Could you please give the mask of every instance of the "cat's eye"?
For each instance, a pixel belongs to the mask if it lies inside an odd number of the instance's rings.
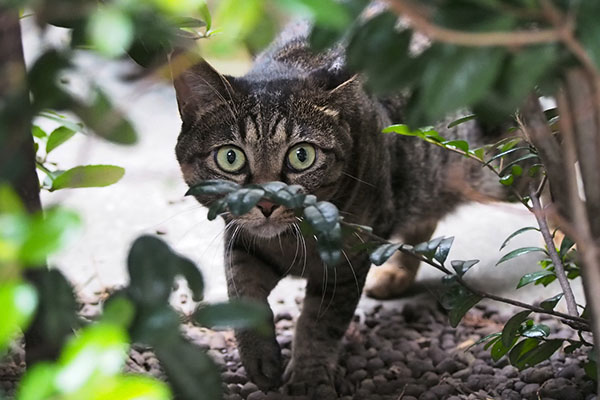
[[[302,143],[292,147],[287,156],[287,162],[289,167],[293,170],[299,172],[307,169],[313,165],[315,161],[316,157],[316,152],[315,147],[311,145],[306,143]]]
[[[243,168],[246,163],[246,159],[245,155],[242,150],[237,147],[233,146],[224,146],[219,148],[215,155],[215,159],[218,166],[223,170],[227,172],[234,173],[239,171]]]

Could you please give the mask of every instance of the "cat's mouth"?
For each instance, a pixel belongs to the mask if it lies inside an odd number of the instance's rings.
[[[277,210],[273,215],[266,217],[259,212],[251,212],[240,218],[238,218],[238,224],[245,230],[252,235],[260,238],[269,239],[277,236],[292,228],[294,224],[297,220],[292,210]]]

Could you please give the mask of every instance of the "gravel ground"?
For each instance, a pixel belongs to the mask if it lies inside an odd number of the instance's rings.
[[[468,348],[484,335],[501,330],[504,319],[494,310],[483,306],[472,309],[457,329],[448,326],[445,314],[432,304],[408,304],[401,310],[376,306],[370,312],[359,311],[343,340],[339,366],[337,387],[341,399],[397,400],[484,399],[597,400],[594,383],[586,377],[582,368],[583,353],[576,353],[567,357],[562,353],[556,353],[551,360],[520,372],[509,364],[505,358],[495,363],[481,345]],[[226,400],[303,399],[299,396],[286,396],[276,392],[262,393],[253,383],[249,382],[235,346],[235,340],[232,331],[218,331],[184,324],[183,333],[194,343],[206,349],[221,368]],[[11,396],[24,366],[22,347],[16,344],[0,366],[0,387]],[[153,375],[165,379],[158,361],[151,351],[134,347],[126,364],[126,371]],[[293,312],[281,311],[276,313],[277,336],[285,362],[290,361],[292,334],[297,312],[295,308]],[[560,324],[546,319],[554,337],[567,337],[572,333],[568,329],[560,331]]]

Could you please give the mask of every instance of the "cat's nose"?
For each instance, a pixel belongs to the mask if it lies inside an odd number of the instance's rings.
[[[274,211],[276,209],[280,206],[267,200],[262,200],[258,202],[256,206],[257,206],[265,217],[268,218]]]

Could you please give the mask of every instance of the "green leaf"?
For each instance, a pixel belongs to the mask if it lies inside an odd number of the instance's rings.
[[[188,286],[192,292],[192,297],[194,301],[198,302],[203,299],[204,287],[204,282],[202,274],[197,266],[189,259],[173,254],[173,268],[177,269],[178,273],[182,275],[186,279]]]
[[[32,134],[33,136],[41,139],[46,137],[47,135],[45,131],[43,129],[36,125],[33,125],[32,128]]]
[[[58,208],[47,209],[44,216],[38,213],[32,217],[26,238],[23,242],[19,251],[19,259],[25,264],[31,266],[38,266],[44,264],[47,256],[59,250],[77,234],[81,225],[81,221],[78,215],[74,212]]]
[[[524,354],[534,349],[539,345],[540,339],[536,338],[528,338],[521,341],[513,347],[509,354],[509,360],[512,365],[515,365],[520,357]]]
[[[51,191],[68,188],[78,188],[103,187],[111,185],[117,182],[123,177],[125,170],[121,167],[110,165],[88,165],[86,166],[78,166],[65,171],[55,177],[52,183]]]
[[[477,345],[481,344],[485,342],[492,341],[492,339],[499,339],[501,335],[500,331],[495,333],[492,333],[485,336],[476,341],[476,342],[467,348],[466,350],[468,350],[473,347]]]
[[[455,120],[448,124],[447,127],[449,129],[453,128],[459,125],[475,119],[476,119],[476,115],[475,114],[472,114],[465,116]]]
[[[211,14],[206,3],[206,1],[202,0],[204,1],[201,1],[199,6],[199,10],[198,10],[200,15],[205,22],[206,24],[206,30],[207,32],[211,30],[212,24],[212,19]]]
[[[125,50],[131,45],[134,35],[134,27],[133,23],[128,15],[116,6],[100,6],[93,12],[88,21],[87,32],[89,41],[96,50],[107,57],[115,57],[124,54]]]
[[[423,111],[431,120],[435,120],[456,109],[473,104],[483,97],[494,82],[502,64],[505,54],[503,49],[490,47],[484,48],[461,47],[443,44],[434,44],[431,51],[431,56],[435,61],[428,64],[422,79],[422,91],[421,106]]]
[[[24,214],[26,210],[21,200],[12,187],[7,184],[0,184],[0,214]],[[0,233],[2,230],[0,228]]]
[[[555,309],[554,308],[557,304],[562,298],[564,294],[560,293],[556,295],[541,302],[539,306],[548,311]]]
[[[232,192],[227,195],[226,200],[228,207],[232,214],[239,216],[245,214],[251,210],[261,199],[265,195],[264,190],[260,189],[251,189],[243,188],[236,191]]]
[[[333,0],[280,0],[281,5],[289,9],[296,16],[300,15],[312,17],[316,23],[321,26],[330,27],[339,30],[344,29],[351,21],[348,11],[342,4]]]
[[[522,336],[530,338],[543,337],[548,337],[550,333],[550,328],[547,326],[543,324],[537,324],[527,329],[521,333]]]
[[[206,26],[206,22],[202,20],[196,18],[190,17],[185,17],[179,16],[173,19],[174,25],[180,28],[197,28]]]
[[[33,315],[37,305],[38,298],[35,289],[30,285],[26,283],[4,281],[0,283],[0,308],[2,311],[2,324],[0,324],[0,353],[2,355],[8,344],[20,330],[24,330],[28,325]]]
[[[386,262],[402,245],[402,244],[387,243],[380,246],[373,251],[370,255],[370,260],[373,265],[379,266]]]
[[[55,376],[56,378],[57,368],[49,362],[40,362],[28,368],[18,387],[18,393],[17,398],[20,400],[32,400],[49,399],[57,397],[57,390],[54,384]]]
[[[313,205],[306,207],[303,213],[305,218],[314,229],[319,232],[325,232],[334,228],[338,222],[339,214],[337,207],[331,203],[323,201],[320,201]]]
[[[89,389],[82,392],[84,393],[89,392],[93,387],[93,398],[90,400],[106,400],[110,399],[129,400],[167,400],[172,398],[169,388],[167,384],[149,376],[135,375],[120,375],[102,380],[102,384],[94,385]]]
[[[503,175],[507,172],[515,165],[523,161],[534,158],[539,158],[538,154],[530,153],[516,159],[512,161],[505,166],[504,167],[499,173],[499,175]]]
[[[179,399],[212,400],[222,398],[221,387],[221,381],[219,369],[206,353],[193,345],[180,339],[172,343],[160,345],[155,348],[156,354],[167,375],[168,380],[172,387],[174,398]]]
[[[451,265],[458,275],[462,277],[470,268],[477,264],[481,260],[469,260],[465,261],[459,260],[453,260],[452,262],[451,260]]]
[[[575,242],[567,236],[565,235],[562,240],[560,246],[559,255],[563,258],[567,255],[568,251],[575,245]]]
[[[54,130],[50,135],[46,144],[46,153],[49,153],[56,148],[70,139],[70,138],[77,132],[65,126],[61,126]]]
[[[455,328],[466,313],[482,299],[481,297],[472,293],[468,293],[467,295],[462,297],[454,306],[449,313],[449,321],[451,326]]]
[[[85,104],[77,102],[72,105],[71,109],[83,122],[83,123],[97,135],[109,141],[120,144],[129,145],[133,144],[137,142],[137,135],[132,125],[112,103],[107,95],[99,87],[94,88],[92,104]]]
[[[507,321],[503,329],[502,334],[502,344],[506,347],[510,347],[511,343],[513,343],[517,335],[519,329],[524,321],[528,318],[531,313],[528,309],[520,312],[516,314]]]
[[[583,367],[587,377],[597,382],[598,380],[598,371],[597,362],[593,361],[589,361],[583,365]]]
[[[553,271],[547,270],[540,270],[542,271],[538,271],[526,274],[521,278],[517,286],[517,290],[518,289],[524,286],[537,281],[546,276],[555,275]]]
[[[533,230],[540,232],[539,228],[533,227],[525,227],[519,229],[508,236],[502,244],[499,250],[502,250],[510,241],[510,240],[519,235],[525,232]]]
[[[564,350],[565,354],[570,354],[572,353],[583,346],[583,343],[578,341],[573,341],[569,340],[570,345],[565,347]]]
[[[508,155],[517,151],[524,150],[530,150],[529,147],[526,147],[522,146],[524,147],[511,148],[507,150],[499,152],[500,153],[496,154],[487,161],[485,163],[483,166],[487,166],[488,165],[494,161],[500,158],[502,158]]]
[[[510,351],[512,347],[513,347],[517,340],[515,336],[512,341],[507,345],[505,345],[502,339],[497,340],[494,344],[491,349],[491,356],[494,361],[497,361]]]
[[[555,68],[556,62],[559,56],[558,47],[554,44],[547,44],[549,45],[525,46],[521,48],[517,52],[512,54],[501,76],[506,78],[501,80],[503,85],[502,92],[506,94],[507,102],[515,103],[520,103],[534,88],[549,71]]]
[[[185,195],[221,195],[228,194],[235,191],[240,189],[242,187],[236,183],[230,181],[220,180],[207,180],[193,186],[187,191]]]
[[[505,186],[510,186],[513,184],[514,180],[514,178],[512,174],[508,174],[500,178],[500,183]]]
[[[396,125],[391,125],[387,127],[382,130],[382,133],[395,133],[406,136],[417,136],[417,131],[412,131],[407,125],[403,124],[394,124]]]
[[[194,313],[194,321],[202,326],[213,328],[230,328],[234,329],[247,328],[251,328],[256,329],[262,332],[269,332],[270,321],[272,317],[265,305],[256,302],[249,299],[233,299],[226,303],[209,304],[201,307]]]
[[[60,125],[77,132],[85,133],[83,124],[74,122],[69,120],[64,116],[55,113],[51,110],[44,110],[37,115],[39,116],[59,123]]]
[[[120,293],[110,297],[108,301],[104,304],[102,316],[102,322],[108,323],[119,326],[126,329],[130,326],[135,316],[135,305],[121,292],[117,292]]]
[[[542,252],[546,254],[547,256],[547,253],[545,249],[537,247],[522,247],[524,248],[519,248],[512,251],[503,256],[496,264],[497,265],[512,259],[520,256],[523,255],[535,252]]]
[[[458,149],[466,153],[470,152],[469,151],[469,143],[463,140],[454,140],[452,141],[448,141],[441,143],[446,147],[448,147]]]
[[[543,342],[534,348],[527,351],[523,351],[513,364],[516,367],[520,370],[533,366],[548,359],[563,345],[563,339],[551,339]]]
[[[435,248],[435,252],[433,257],[443,265],[447,257],[453,243],[454,237],[449,237],[447,238],[443,238]]]
[[[219,199],[217,200],[216,200],[210,205],[209,210],[207,216],[207,220],[211,221],[215,219],[221,214],[225,212],[227,208],[227,202],[223,199]]]

